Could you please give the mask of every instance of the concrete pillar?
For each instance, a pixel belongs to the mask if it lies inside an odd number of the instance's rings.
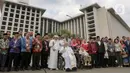
[[[48,18],[46,21],[46,33],[48,33]]]
[[[76,28],[75,19],[73,19],[73,23],[74,27],[73,30],[74,28],[74,34],[76,34]]]
[[[85,12],[85,17],[83,17],[84,23],[84,36],[86,40],[87,38],[87,41],[89,37],[88,33],[88,29],[87,16],[87,11],[85,9],[84,14]]]
[[[3,3],[3,1],[1,1],[1,10],[0,11],[2,10],[1,17],[0,17],[0,30],[1,30],[2,20],[3,20],[4,12],[5,12],[5,3]],[[3,7],[2,7],[2,4],[3,4]],[[3,9],[2,9],[3,8]]]
[[[30,8],[30,18],[29,18],[29,31],[31,31],[31,18],[32,18],[32,9]],[[22,9],[20,11],[22,11]],[[20,25],[20,22],[19,25]],[[20,17],[21,18],[21,17]],[[21,19],[20,19],[21,20]]]
[[[35,30],[36,24],[36,18],[37,10],[35,10],[35,14],[34,21],[33,27],[34,25],[33,30],[33,36],[35,36],[35,34],[36,28]]]
[[[45,32],[45,19],[41,20],[43,21],[43,27],[41,28],[43,28],[42,32],[42,36],[44,36]]]
[[[82,18],[80,16],[79,20],[80,18],[80,25],[79,23],[80,27],[80,33],[82,39],[83,37],[83,30],[82,26],[83,26],[82,22]]]
[[[11,31],[13,32],[10,33],[13,34],[14,30],[12,29],[14,29],[14,25],[16,14],[17,5],[16,4],[15,9],[13,17],[12,27]],[[8,27],[7,25],[6,27]],[[17,32],[16,30],[15,32]],[[17,28],[17,30],[18,30],[18,29]],[[11,36],[12,36],[12,35],[11,35]]]
[[[52,24],[51,28],[52,28],[51,32],[53,33],[54,32],[53,28],[54,30],[54,21],[52,19]]]
[[[42,14],[40,10],[39,17],[39,27],[38,25],[39,29],[38,27],[38,32],[39,34],[41,32],[40,28],[41,30],[41,15],[42,17],[41,13]]]
[[[77,35],[79,35],[79,22],[78,18],[76,19],[77,23],[76,21],[77,27],[76,25],[77,29]]]
[[[7,27],[9,23],[10,12],[11,10],[11,5],[9,5],[9,11],[7,16],[7,20],[6,25],[5,32],[7,32],[7,28],[9,27]],[[12,35],[12,30],[11,32],[11,37]]]

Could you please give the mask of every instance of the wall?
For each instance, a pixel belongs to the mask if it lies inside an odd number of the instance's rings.
[[[97,21],[98,25],[97,25],[99,29],[98,28],[99,32],[98,30],[99,34],[99,36],[104,37],[108,36],[109,38],[110,34],[110,33],[108,29],[109,29],[109,27],[107,21],[107,9],[106,11],[105,7],[103,7],[98,9],[97,10]]]
[[[111,30],[111,34],[112,38],[115,38],[117,36],[121,37],[124,36],[130,36],[130,32],[116,19],[109,11],[108,14],[108,19],[109,21],[108,22],[111,28],[112,29],[108,29]]]

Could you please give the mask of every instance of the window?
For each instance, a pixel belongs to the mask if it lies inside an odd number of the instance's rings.
[[[32,26],[34,23],[35,22],[31,22]]]
[[[11,9],[11,12],[14,12],[14,9]]]
[[[13,13],[12,14],[11,12],[10,17],[13,17]]]
[[[23,15],[22,14],[21,19],[24,19],[25,16]]]
[[[29,24],[29,21],[26,21],[26,24]]]
[[[17,28],[18,24],[19,23],[14,23],[14,27],[15,25]]]
[[[31,26],[31,29],[33,29],[33,26]]]
[[[30,11],[30,8],[27,8],[27,11]]]
[[[32,17],[31,20],[34,20],[34,17]]]
[[[1,29],[5,29],[5,26],[1,26]]]
[[[34,27],[37,29],[38,29],[38,26]]]
[[[11,27],[8,27],[8,30],[11,30]]]
[[[36,21],[39,21],[39,18],[37,18]]]
[[[17,28],[12,29],[15,31],[17,31]]]
[[[11,26],[12,26],[12,23],[10,21],[8,25]]]
[[[13,21],[13,19],[11,18],[9,18],[9,21]]]
[[[16,10],[16,13],[20,13],[20,11],[18,10]]]
[[[3,17],[3,20],[7,20],[7,17]]]
[[[5,7],[5,11],[8,11],[10,9],[6,8]]]
[[[30,12],[27,12],[27,15],[30,15]]]
[[[37,17],[39,17],[39,14],[37,14]]]
[[[20,15],[16,14],[16,18],[19,18],[19,16]]]
[[[13,4],[12,3],[11,8],[15,8],[15,5]]]
[[[32,16],[35,16],[34,12],[33,14],[32,12]]]
[[[22,14],[25,14],[25,11],[22,11]]]
[[[9,3],[6,3],[6,7],[9,7]]]
[[[28,32],[28,29],[25,29],[25,32]]]
[[[25,25],[25,28],[28,28],[28,25]]]
[[[6,22],[2,22],[2,25],[6,25]]]
[[[9,14],[5,12],[4,11],[4,16],[7,16]]]
[[[20,27],[23,27],[23,24],[20,24]]]
[[[17,9],[20,9],[20,6],[17,6]]]
[[[15,22],[18,22],[18,19],[15,19]]]
[[[24,6],[23,5],[22,10],[25,10],[26,7]]]
[[[39,25],[39,23],[36,23],[36,25]]]
[[[19,21],[22,23],[24,23],[24,20]]]
[[[29,16],[28,15],[26,19],[29,20]]]

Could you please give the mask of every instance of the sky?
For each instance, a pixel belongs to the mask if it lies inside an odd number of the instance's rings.
[[[62,21],[63,20],[70,18],[65,15],[70,15],[72,17],[78,15],[83,13],[79,10],[82,7],[93,4],[93,3],[97,3],[102,7],[111,8],[111,7],[115,9],[118,14],[124,19],[126,23],[130,26],[130,7],[129,0],[30,0],[29,3],[31,5],[46,9],[46,11],[43,16],[46,17],[52,18],[58,20]],[[12,0],[15,1],[17,0]]]

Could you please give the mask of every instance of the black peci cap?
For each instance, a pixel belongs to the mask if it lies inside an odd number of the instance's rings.
[[[19,32],[14,32],[14,35],[19,34]]]
[[[5,35],[9,35],[6,33],[2,34]]]
[[[39,35],[40,35],[40,33],[36,33],[35,37]]]

